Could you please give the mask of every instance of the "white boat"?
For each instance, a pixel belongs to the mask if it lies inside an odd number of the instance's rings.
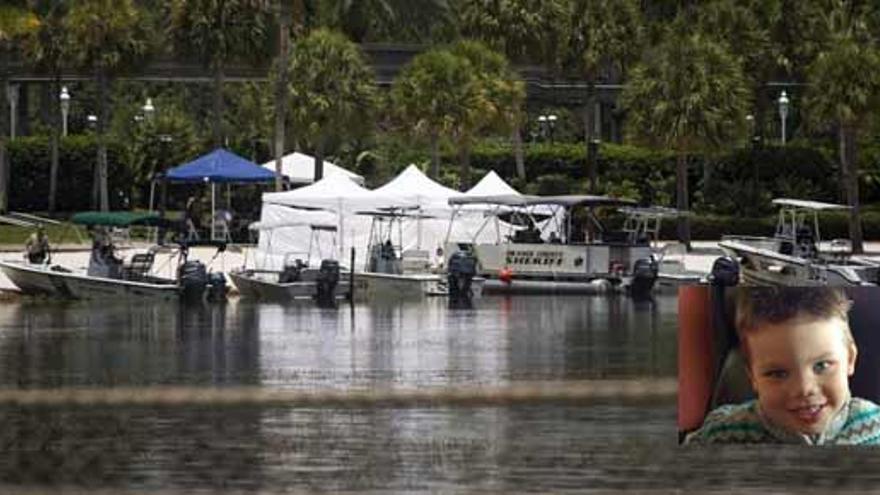
[[[450,225],[470,208],[481,208],[486,219],[470,241],[446,243],[445,256],[450,257],[460,252],[473,253],[478,261],[477,275],[487,278],[485,292],[550,293],[593,293],[622,288],[637,294],[649,293],[657,278],[657,265],[649,239],[642,230],[606,231],[595,215],[595,210],[602,207],[635,206],[634,202],[610,197],[581,195],[551,196],[498,195],[488,196],[451,198],[449,202],[453,209]],[[576,239],[573,220],[576,211],[584,211],[587,224],[583,230],[583,239]],[[490,223],[495,225],[495,242],[480,242],[476,240]],[[538,224],[551,233],[544,238]]]
[[[78,269],[50,263],[37,264],[16,260],[0,260],[0,268],[23,295],[46,295],[54,297],[81,299],[127,298],[131,297],[169,300],[183,298],[200,299],[206,292],[225,297],[225,280],[221,274],[209,274],[204,264],[198,261],[187,261],[188,244],[180,247],[176,279],[160,277],[151,273],[155,250],[135,254],[127,261],[116,257],[112,240],[105,230],[111,227],[127,228],[132,225],[145,225],[158,223],[158,215],[124,212],[87,212],[74,215],[72,222],[91,227],[95,235],[88,267]],[[224,243],[210,243],[220,249],[226,248]]]
[[[365,270],[354,272],[354,295],[359,298],[400,299],[422,298],[428,296],[446,296],[453,295],[457,298],[469,299],[482,296],[484,278],[468,276],[466,282],[455,282],[454,286],[449,285],[450,280],[445,273],[430,272],[427,253],[420,250],[402,250],[402,223],[405,218],[418,219],[419,214],[406,212],[413,209],[389,208],[378,211],[358,212],[372,217]]]
[[[257,230],[269,237],[267,248],[271,251],[271,237],[274,231],[281,228],[298,227],[310,228],[310,240],[308,250],[302,253],[289,252],[284,254],[281,270],[265,268],[248,268],[244,267],[231,271],[229,275],[242,297],[252,299],[282,301],[297,299],[333,300],[339,297],[348,297],[350,290],[349,273],[342,273],[338,261],[330,259],[322,259],[318,267],[311,266],[311,257],[313,252],[321,253],[320,243],[322,235],[331,237],[333,247],[329,252],[336,252],[336,226],[316,223],[290,222],[270,224],[256,222],[249,227],[253,230]]]
[[[813,201],[779,198],[772,203],[780,207],[776,229],[772,237],[741,236],[731,235],[723,237],[718,246],[738,263],[741,282],[746,284],[796,286],[830,285],[835,286],[866,285],[877,285],[880,280],[880,263],[863,257],[852,255],[850,240],[840,239],[822,242],[819,227],[818,214],[822,212],[848,210],[849,206]]]

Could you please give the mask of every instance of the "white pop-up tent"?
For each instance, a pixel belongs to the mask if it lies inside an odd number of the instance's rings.
[[[519,195],[521,194],[503,180],[494,170],[491,170],[474,186],[464,193],[467,196],[483,196],[506,195]]]
[[[417,204],[420,208],[423,214],[448,216],[450,209],[448,202],[449,198],[462,196],[463,193],[447,187],[429,178],[416,166],[411,164],[390,181],[372,192],[385,197],[396,197]]]
[[[382,195],[362,187],[343,175],[330,175],[315,183],[295,190],[273,193],[264,193],[262,199],[261,222],[325,220],[329,214],[337,224],[338,246],[338,258],[347,262],[348,250],[351,246],[358,250],[360,259],[367,244],[371,219],[356,213],[391,208],[414,208],[416,204],[404,198]],[[302,238],[302,228],[274,233],[273,250],[293,251],[302,249],[307,240]],[[268,249],[261,236],[259,245],[261,249]]]
[[[282,157],[282,174],[288,179],[291,184],[310,184],[314,182],[314,178],[315,158],[304,153],[294,152]],[[364,177],[343,168],[324,159],[323,164],[323,177],[339,175],[347,177],[360,185],[364,185]],[[275,159],[261,165],[275,173],[276,167]]]

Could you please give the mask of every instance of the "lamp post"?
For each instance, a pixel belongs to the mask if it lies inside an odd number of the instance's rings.
[[[11,84],[7,86],[7,97],[10,104],[10,139],[16,139],[16,124],[17,108],[19,97],[19,84]]]
[[[60,105],[62,116],[62,136],[66,137],[68,134],[68,119],[70,103],[71,98],[67,87],[63,86],[59,97],[60,99]]]
[[[155,108],[150,97],[148,97],[145,104],[141,108],[146,119],[149,120],[153,115],[155,111]]]
[[[780,95],[777,102],[778,103],[780,119],[781,119],[781,141],[782,145],[786,145],[786,121],[789,109],[790,101],[785,90],[783,90]]]
[[[553,140],[553,132],[557,116],[553,114],[547,115],[539,115],[537,120],[541,129],[541,135],[546,141],[549,137],[550,142]]]

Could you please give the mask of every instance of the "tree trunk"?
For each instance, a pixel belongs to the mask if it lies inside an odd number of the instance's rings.
[[[524,161],[524,153],[522,136],[520,127],[516,126],[513,130],[512,135],[513,140],[516,169],[517,177],[522,180],[525,180],[526,176]]]
[[[109,211],[108,172],[106,135],[105,131],[109,117],[108,106],[109,93],[108,82],[108,77],[106,71],[102,66],[97,67],[99,111],[97,122],[97,148],[96,173],[98,192],[98,206],[101,211]]]
[[[60,88],[60,73],[56,72],[54,75],[51,87],[50,108],[51,132],[51,141],[50,160],[48,210],[50,214],[55,212],[56,207],[57,187],[57,177],[59,164],[60,104],[59,100]]]
[[[9,162],[7,155],[8,117],[9,113],[8,102],[6,97],[8,88],[8,55],[7,51],[0,47],[0,78],[0,214],[5,214],[8,210],[9,202],[8,198],[9,182]]]
[[[470,186],[470,158],[471,152],[469,143],[461,143],[461,168],[460,191],[465,192]]]
[[[315,156],[314,177],[314,182],[320,181],[323,177],[324,141],[324,138],[323,133],[318,137]]]
[[[430,138],[431,150],[431,160],[432,164],[431,173],[431,178],[435,180],[439,180],[440,170],[439,141],[439,137],[436,133],[432,133]]]
[[[584,135],[587,157],[588,179],[588,191],[592,194],[596,194],[596,185],[598,173],[597,168],[598,158],[596,155],[597,147],[592,144],[595,138],[594,134],[595,100],[595,86],[593,81],[589,80],[587,84],[587,90],[586,101],[583,113]]]
[[[840,153],[841,167],[844,172],[844,182],[847,194],[847,203],[850,208],[849,215],[849,232],[853,254],[860,254],[864,253],[863,242],[863,235],[860,220],[860,212],[857,165],[856,160],[856,135],[855,128],[850,125],[841,125],[839,129]]]
[[[279,0],[279,14],[280,18],[279,35],[279,45],[278,76],[275,97],[275,134],[274,147],[275,169],[275,191],[283,191],[282,169],[282,161],[285,149],[285,131],[287,78],[289,35],[291,17],[291,2],[284,0]]]
[[[688,170],[687,161],[687,155],[680,150],[677,155],[676,186],[676,205],[678,210],[683,213],[688,210],[688,193],[687,174]],[[678,216],[678,238],[685,246],[687,251],[691,251],[689,217],[684,214]]]
[[[214,72],[213,76],[214,80],[213,111],[212,134],[213,144],[216,149],[223,146],[222,124],[223,110],[223,96],[224,72],[222,62],[215,62],[214,67]]]

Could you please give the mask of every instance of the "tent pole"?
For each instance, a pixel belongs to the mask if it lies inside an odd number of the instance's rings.
[[[213,181],[211,184],[211,240],[215,240],[215,204],[216,200],[215,193],[215,184]]]

